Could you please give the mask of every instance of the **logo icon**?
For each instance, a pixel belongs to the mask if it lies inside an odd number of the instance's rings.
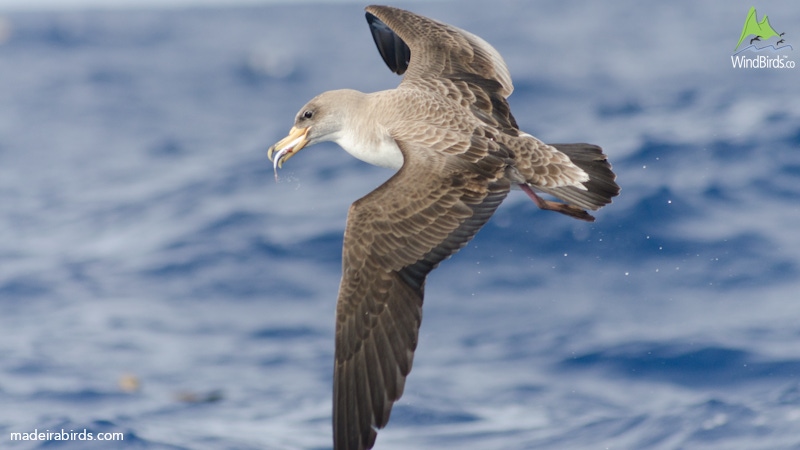
[[[731,58],[732,68],[767,69],[794,69],[797,64],[785,53],[794,49],[786,40],[786,32],[777,32],[771,24],[767,15],[764,15],[759,22],[755,7],[751,7],[747,15],[738,41]],[[765,51],[775,54],[771,56],[763,54],[748,56],[744,52],[758,53]]]
[[[778,32],[771,26],[768,16],[764,15],[761,21],[757,21],[757,13],[755,7],[751,7],[748,13],[738,42],[734,51],[736,55],[746,50],[758,51],[767,49],[775,51],[784,49],[793,50],[792,46],[786,43],[785,36],[785,32]],[[748,42],[748,45],[738,52],[737,51],[743,42]]]

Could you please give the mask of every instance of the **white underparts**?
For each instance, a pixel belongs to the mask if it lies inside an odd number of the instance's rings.
[[[373,165],[394,169],[398,169],[403,165],[404,159],[402,153],[395,140],[386,132],[379,131],[368,138],[363,135],[359,135],[349,128],[339,132],[334,141],[346,151],[356,158]]]

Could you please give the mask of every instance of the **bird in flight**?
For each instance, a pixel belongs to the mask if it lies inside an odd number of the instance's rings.
[[[403,76],[398,88],[369,94],[347,89],[323,92],[298,111],[289,134],[267,151],[275,171],[304,147],[331,140],[355,157],[372,164],[398,170],[389,180],[350,206],[344,235],[342,276],[336,310],[333,415],[334,450],[372,449],[379,429],[387,425],[393,404],[401,397],[417,346],[426,277],[434,268],[465,245],[489,219],[511,189],[521,189],[541,208],[589,222],[595,219],[587,210],[596,210],[609,203],[620,191],[603,149],[592,144],[547,144],[520,130],[506,100],[513,90],[510,73],[500,54],[484,40],[464,30],[400,9],[384,6],[367,6],[366,18],[379,52],[391,71]],[[560,199],[564,203],[541,198],[541,192]]]

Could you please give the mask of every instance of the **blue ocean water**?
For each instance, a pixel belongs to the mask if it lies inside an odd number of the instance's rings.
[[[392,88],[399,82],[378,57],[358,3],[323,3],[236,8],[43,11],[3,14],[0,50],[0,448],[329,449],[334,305],[339,278],[342,233],[349,204],[382,183],[392,172],[362,164],[331,143],[307,149],[285,165],[276,184],[265,150],[288,131],[297,108],[322,90],[348,87],[366,91]],[[605,147],[623,192],[589,224],[541,211],[519,192],[513,193],[474,241],[429,276],[420,342],[411,377],[376,448],[531,449],[800,449],[800,98],[799,69],[734,69],[730,60],[750,3],[525,1],[489,3],[474,1],[396,3],[482,35],[505,56],[517,88],[509,100],[521,128],[549,142],[592,142]],[[756,6],[792,45],[800,34],[800,10],[788,0]],[[10,441],[10,433],[35,431],[123,432],[124,441]]]

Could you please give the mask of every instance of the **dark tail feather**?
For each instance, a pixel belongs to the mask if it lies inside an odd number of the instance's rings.
[[[554,196],[570,204],[586,209],[596,210],[610,203],[613,197],[619,195],[620,189],[615,181],[616,176],[613,172],[605,154],[599,146],[583,143],[574,144],[549,144],[567,155],[573,163],[585,171],[591,179],[587,182],[583,183],[587,190],[582,190],[572,186],[568,186],[546,189],[537,187],[537,189]]]

